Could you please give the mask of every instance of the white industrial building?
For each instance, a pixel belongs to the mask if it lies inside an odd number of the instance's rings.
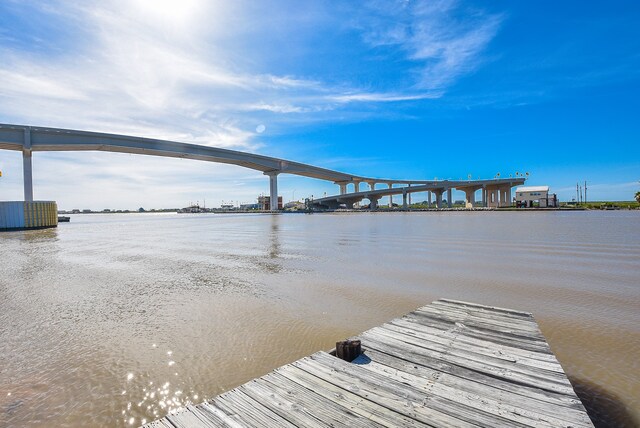
[[[549,194],[549,186],[524,186],[516,188],[516,207],[522,208],[541,207],[539,208],[557,207],[558,203],[556,194]]]

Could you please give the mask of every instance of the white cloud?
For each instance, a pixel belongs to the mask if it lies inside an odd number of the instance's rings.
[[[300,113],[306,111],[303,107],[295,106],[288,104],[276,104],[258,103],[255,104],[248,105],[244,107],[249,111],[258,111],[262,110],[277,113]]]
[[[35,70],[28,73],[22,73],[11,70],[4,70],[0,69],[0,82],[2,80],[6,96],[21,97],[38,97],[77,101],[87,101],[87,97],[81,92],[73,88],[52,80],[47,77],[41,70]]]
[[[359,93],[327,96],[328,99],[342,103],[355,102],[390,102],[407,101],[427,99],[435,99],[441,97],[443,93],[435,93],[415,94],[405,94],[407,95],[388,93]]]
[[[462,75],[475,69],[482,61],[481,54],[495,35],[503,19],[502,15],[492,15],[476,9],[472,10],[466,9],[456,0],[417,1],[396,0],[398,1],[380,1],[369,3],[374,17],[363,24],[359,23],[365,30],[365,40],[373,46],[384,46],[397,45],[405,51],[407,57],[414,61],[417,78],[416,87],[425,90],[442,90]]]

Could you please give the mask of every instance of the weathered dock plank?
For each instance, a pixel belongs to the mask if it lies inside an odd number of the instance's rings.
[[[362,333],[356,339],[361,340],[362,354],[350,363],[325,352],[319,352],[286,365],[199,405],[187,407],[145,426],[182,428],[191,427],[323,427],[328,426],[350,428],[379,427],[479,427],[594,427],[531,313],[447,299],[441,299],[413,312]]]

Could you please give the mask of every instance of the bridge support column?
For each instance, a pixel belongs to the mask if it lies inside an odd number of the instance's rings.
[[[266,172],[265,175],[268,175],[270,179],[270,211],[274,211],[278,210],[278,193],[277,180],[278,172]]]
[[[497,186],[488,186],[490,187],[486,187],[486,193],[487,199],[486,206],[494,208],[499,206],[499,193],[500,193]]]
[[[403,200],[403,209],[406,210],[408,209],[407,200],[407,196],[409,195],[410,197],[410,195],[409,193],[408,195],[406,190],[403,190],[402,196]]]
[[[481,190],[482,206],[486,208],[488,206],[487,201],[487,190],[485,185],[484,184]]]
[[[389,195],[389,209],[393,209],[393,195]],[[392,183],[388,183],[388,187],[390,190],[393,186]]]
[[[431,191],[427,191],[427,195],[428,199],[427,200],[427,204],[428,208],[431,208],[432,200],[432,193]]]
[[[511,187],[509,184],[508,186],[502,187],[500,190],[500,205],[498,206],[505,207],[510,207],[511,205]]]
[[[437,209],[443,208],[442,207],[442,196],[444,192],[444,189],[436,189],[438,190],[434,190],[434,191],[436,198],[435,204]]]
[[[360,182],[355,181],[353,182],[354,186],[354,193],[358,193],[359,192]]]
[[[33,202],[33,190],[32,167],[32,162],[31,139],[30,128],[26,127],[24,131],[23,158],[23,174],[24,194],[24,198],[26,202]]]
[[[340,195],[343,195],[348,192],[347,191],[346,186],[348,186],[344,183],[338,183],[340,188]]]
[[[370,188],[370,190],[373,190],[371,191],[375,190],[375,184],[377,183],[373,182],[368,182],[368,184]]]
[[[412,196],[411,198],[412,194],[410,193],[408,193],[408,203],[410,207],[412,204]],[[411,183],[410,184],[409,182],[408,187],[411,187]]]
[[[475,195],[476,189],[465,189],[465,208],[473,208],[473,207],[475,203]]]
[[[448,208],[452,208],[453,205],[452,200],[452,189],[450,188],[448,189],[447,190],[447,204]]]
[[[371,211],[379,209],[378,208],[378,199],[375,198],[375,197],[372,197],[368,198],[370,201],[370,209]]]
[[[28,151],[23,151],[23,170],[24,192],[24,200],[27,202],[33,202],[33,193],[32,170],[32,154],[30,150]]]

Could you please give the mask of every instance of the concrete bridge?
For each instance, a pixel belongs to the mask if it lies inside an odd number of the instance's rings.
[[[374,209],[380,196],[398,194],[409,195],[414,192],[428,190],[436,194],[436,205],[441,206],[442,192],[457,189],[485,189],[496,197],[490,200],[498,201],[498,191],[506,192],[503,201],[510,201],[511,186],[524,183],[524,179],[490,180],[467,182],[381,179],[354,175],[287,160],[250,153],[199,145],[131,136],[75,130],[7,124],[0,124],[0,149],[21,151],[23,156],[24,198],[27,202],[33,201],[32,154],[38,151],[103,151],[191,159],[212,162],[231,164],[260,171],[270,179],[270,209],[276,211],[278,198],[277,176],[284,173],[314,178],[334,182],[340,188],[340,195],[314,201],[319,206],[336,207],[343,203],[350,205],[365,198],[370,199]],[[361,183],[369,184],[369,191],[360,192]],[[387,185],[388,189],[374,190],[377,183]],[[407,186],[402,188],[392,188],[395,183]],[[348,185],[353,185],[353,193],[347,193]],[[473,194],[469,194],[469,198],[473,200]]]
[[[445,180],[429,182],[415,186],[408,182],[401,183],[407,186],[393,188],[391,185],[386,189],[375,190],[375,185],[371,184],[369,190],[326,197],[309,201],[309,206],[313,208],[336,209],[342,206],[346,208],[353,208],[354,204],[366,199],[370,200],[370,209],[377,209],[379,199],[388,195],[391,208],[391,196],[401,194],[403,198],[403,209],[407,209],[410,195],[417,192],[428,192],[428,205],[431,206],[432,200],[432,194],[435,195],[435,208],[443,208],[443,194],[447,191],[447,204],[450,209],[452,205],[452,189],[464,191],[465,195],[465,207],[472,208],[476,202],[475,196],[477,191],[481,189],[481,202],[483,207],[511,206],[511,188],[524,183],[526,178],[506,178],[504,179],[453,181]]]

